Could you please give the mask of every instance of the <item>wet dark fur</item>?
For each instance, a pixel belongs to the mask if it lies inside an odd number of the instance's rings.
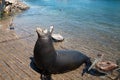
[[[53,45],[53,44],[50,32],[49,32],[46,34],[41,36],[38,32],[38,40],[36,42],[34,49],[34,58],[36,66],[42,71],[41,74],[41,79],[44,80],[51,80],[51,74],[63,73],[69,71],[73,70],[79,67],[84,63],[86,64],[85,70],[86,70],[90,67],[91,63],[90,58],[78,51],[70,50],[62,50],[56,51]]]

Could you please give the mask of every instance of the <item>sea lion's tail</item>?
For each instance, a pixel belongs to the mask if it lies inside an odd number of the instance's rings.
[[[88,58],[85,62],[85,68],[83,69],[82,76],[84,75],[84,74],[89,72],[89,68],[91,67],[92,63],[90,59]]]
[[[90,59],[87,59],[85,62],[85,68],[83,69],[82,76],[86,73],[96,76],[105,76],[107,74],[97,71],[99,70],[93,69],[92,68],[95,64],[95,62],[92,63]]]

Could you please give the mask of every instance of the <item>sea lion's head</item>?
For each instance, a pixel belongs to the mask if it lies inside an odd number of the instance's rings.
[[[53,26],[50,26],[50,30],[49,31],[46,29],[42,29],[38,27],[37,29],[36,27],[36,31],[38,35],[38,38],[47,39],[47,38],[51,38],[51,35],[53,31]]]

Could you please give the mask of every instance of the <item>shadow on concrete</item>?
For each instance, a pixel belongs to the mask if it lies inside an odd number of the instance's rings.
[[[89,74],[93,76],[105,76],[106,74],[99,71],[95,69],[91,69],[90,71],[85,71],[87,70],[83,69],[82,77],[84,74],[85,73]]]
[[[31,59],[30,66],[31,68],[40,74],[43,72],[38,68],[36,66],[34,62],[34,58],[32,57],[29,58]]]

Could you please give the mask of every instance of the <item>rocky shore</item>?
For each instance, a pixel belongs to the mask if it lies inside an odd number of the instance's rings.
[[[11,15],[16,13],[21,12],[25,10],[29,9],[29,6],[22,2],[23,1],[17,0],[1,0],[0,5],[1,10],[0,8],[1,11],[0,12],[5,15]]]

